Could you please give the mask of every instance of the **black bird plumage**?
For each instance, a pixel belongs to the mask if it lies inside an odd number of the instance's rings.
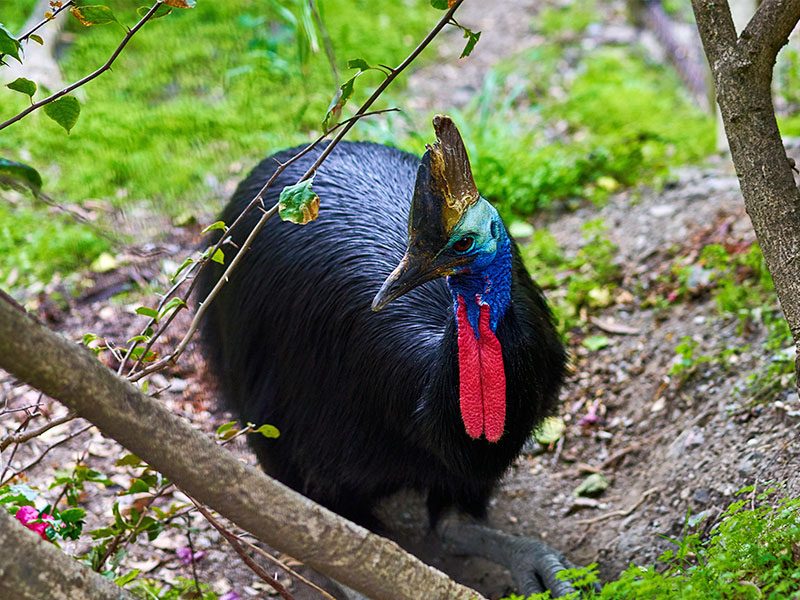
[[[443,278],[434,280],[401,297],[378,314],[369,310],[373,297],[402,257],[407,243],[409,207],[420,160],[416,156],[378,144],[342,142],[318,170],[312,185],[322,200],[319,219],[303,227],[275,219],[268,223],[207,313],[203,336],[209,367],[217,375],[228,407],[245,422],[274,424],[281,431],[278,439],[250,436],[259,460],[269,474],[340,514],[369,527],[377,526],[371,510],[381,498],[406,487],[426,493],[432,523],[450,506],[482,519],[494,486],[518,454],[533,428],[554,409],[565,369],[565,355],[541,291],[531,279],[513,242],[512,302],[495,332],[501,343],[507,383],[505,433],[496,444],[466,435],[459,411],[458,354],[452,296]],[[299,149],[290,149],[263,160],[239,186],[220,218],[230,225],[276,169]],[[277,201],[280,189],[297,181],[320,153],[320,147],[287,168],[263,198],[267,207]],[[201,275],[199,297],[204,299],[224,269],[215,264]],[[252,210],[232,237],[239,246],[261,213]],[[225,263],[235,254],[234,246],[225,245]]]

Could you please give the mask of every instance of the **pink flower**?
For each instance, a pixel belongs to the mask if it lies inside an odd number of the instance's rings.
[[[189,565],[193,562],[197,562],[201,560],[205,556],[205,552],[201,550],[193,553],[189,547],[180,547],[175,551],[178,557],[182,564]]]
[[[46,529],[54,520],[52,516],[48,514],[42,514],[31,506],[24,506],[19,508],[14,517],[21,522],[24,526],[38,534],[43,539],[47,540]]]
[[[241,596],[237,593],[234,591],[230,591],[226,593],[219,597],[219,600],[241,600]]]

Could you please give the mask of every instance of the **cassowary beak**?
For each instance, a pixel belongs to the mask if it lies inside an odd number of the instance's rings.
[[[462,139],[453,121],[448,116],[438,115],[432,120],[437,139],[433,145],[429,145],[419,164],[409,215],[408,248],[402,260],[385,281],[372,302],[372,311],[379,311],[390,302],[415,288],[435,278],[453,274],[453,268],[464,262],[463,258],[455,261],[441,254],[447,243],[453,230],[470,206],[474,205],[480,198],[473,179],[467,152]]]
[[[431,265],[429,261],[406,253],[398,265],[384,282],[372,302],[372,309],[375,313],[381,310],[391,302],[415,288],[442,275],[441,271]]]

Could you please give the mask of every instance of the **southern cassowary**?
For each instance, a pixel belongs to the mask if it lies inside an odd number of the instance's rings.
[[[322,201],[319,219],[303,227],[274,219],[264,228],[209,310],[203,336],[206,354],[228,404],[242,421],[278,426],[280,438],[250,437],[265,472],[349,519],[374,529],[379,526],[371,511],[379,500],[403,488],[425,493],[431,522],[452,551],[480,555],[508,566],[524,593],[535,591],[543,584],[558,594],[570,588],[553,576],[571,563],[535,538],[514,537],[481,525],[492,492],[540,420],[554,410],[565,370],[565,354],[541,291],[531,279],[497,211],[476,189],[464,144],[452,120],[439,115],[433,120],[437,138],[422,158],[375,143],[340,143],[319,169],[312,184]],[[220,217],[229,225],[239,215],[278,166],[297,152],[293,148],[264,159],[242,183]],[[288,167],[265,196],[267,206],[275,202],[282,187],[295,183],[319,154],[319,148]],[[228,263],[260,215],[252,210],[224,248]],[[205,298],[224,270],[215,264],[202,275],[200,298]],[[451,512],[465,513],[473,519],[453,521]]]

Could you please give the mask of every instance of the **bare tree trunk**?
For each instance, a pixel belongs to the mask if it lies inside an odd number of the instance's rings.
[[[784,313],[794,337],[796,348],[800,348],[800,228],[800,194],[777,125],[771,94],[771,82],[776,57],[800,18],[800,0],[764,0],[738,38],[727,0],[691,0],[697,24],[715,81],[717,98],[746,207],[770,272]],[[800,375],[800,360],[796,360],[795,373]]]
[[[481,599],[480,594],[451,580],[444,574],[404,551],[397,544],[373,534],[320,506],[254,468],[246,465],[156,401],[143,395],[136,387],[114,375],[89,352],[34,321],[11,299],[0,291],[0,367],[63,403],[159,471],[196,499],[209,506],[262,541],[301,560],[316,570],[370,597],[408,599]]]
[[[0,506],[0,584],[0,598],[20,600],[33,600],[67,598],[71,600],[133,600],[129,593],[62,552],[54,545],[41,539],[37,534],[24,528]]]

